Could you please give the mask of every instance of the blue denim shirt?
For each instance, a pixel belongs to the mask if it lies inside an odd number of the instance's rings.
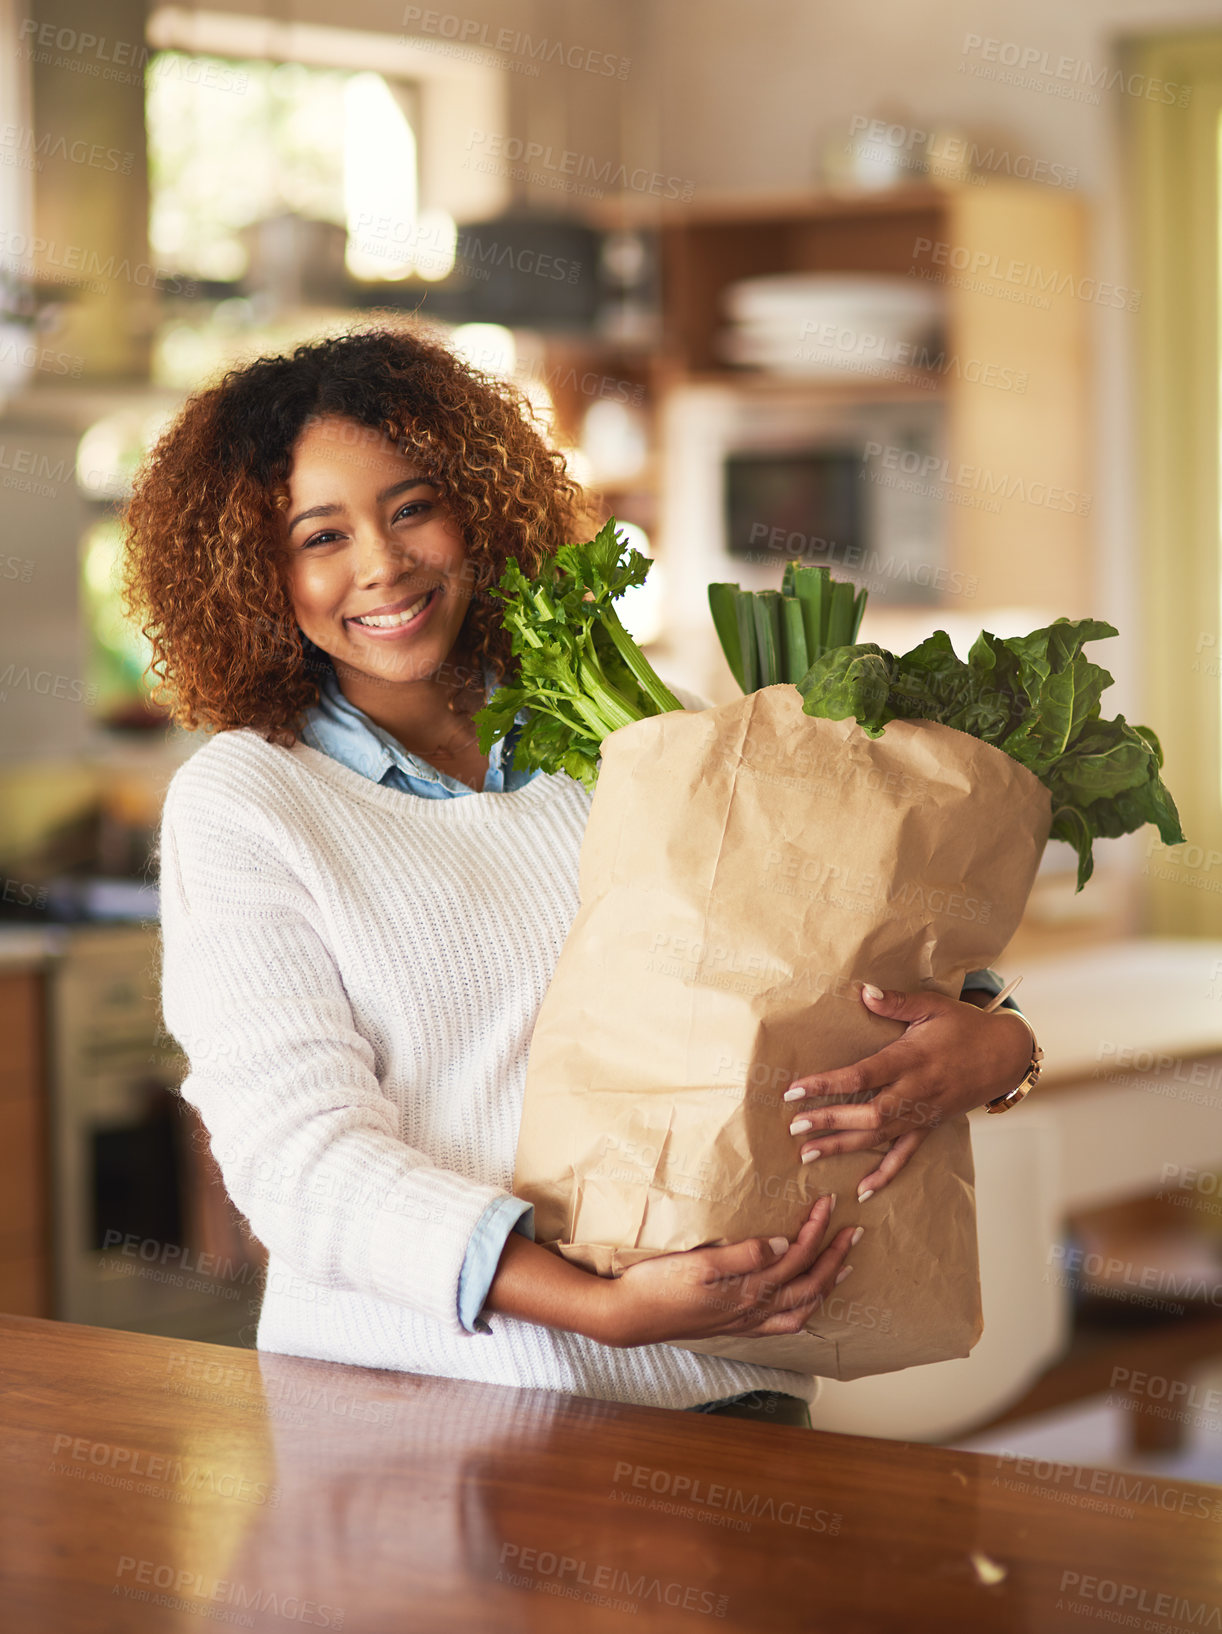
[[[304,742],[377,783],[428,799],[446,799],[476,792],[467,785],[405,750],[401,744],[344,696],[333,668],[322,671],[319,702],[306,711],[301,733]],[[515,1230],[534,1241],[534,1206],[509,1196],[495,1200],[476,1223],[461,1270],[458,1288],[458,1317],[468,1332],[491,1332],[489,1324],[479,1316],[510,1231]],[[512,792],[527,783],[537,773],[512,767],[512,750],[518,727],[526,718],[522,711],[509,735],[492,746],[482,793]],[[486,674],[486,686],[491,687],[493,676]]]
[[[319,702],[306,711],[301,733],[304,742],[377,783],[428,799],[459,797],[475,792],[466,784],[442,772],[410,752],[345,697],[332,667],[322,671]],[[458,1317],[468,1332],[491,1332],[489,1324],[479,1316],[509,1234],[513,1229],[534,1241],[534,1206],[512,1197],[502,1197],[489,1206],[476,1225],[461,1269],[458,1288]],[[482,793],[512,792],[526,784],[537,772],[513,768],[512,752],[518,728],[526,718],[522,710],[508,736],[492,746]],[[982,989],[994,995],[1005,985],[999,975],[988,969],[969,972],[961,990]],[[1006,1007],[1019,1008],[1011,999],[1004,1000]],[[488,673],[485,685],[491,689],[493,677]]]
[[[437,769],[407,750],[344,695],[333,667],[321,671],[318,703],[306,711],[301,737],[308,744],[380,784],[433,800],[475,793],[469,786]],[[520,711],[508,736],[494,744],[490,752],[488,772],[481,792],[511,792],[525,785],[537,773],[512,768],[512,749],[527,712]],[[494,679],[490,671],[485,673],[485,686],[490,690]]]

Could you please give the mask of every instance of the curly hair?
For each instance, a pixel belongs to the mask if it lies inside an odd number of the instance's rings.
[[[513,557],[532,575],[565,540],[579,537],[589,502],[534,424],[532,407],[521,390],[468,364],[415,326],[369,328],[299,346],[288,356],[262,357],[191,396],[140,468],[126,514],[121,594],[126,615],[139,621],[151,648],[152,699],[182,728],[256,728],[271,741],[292,745],[304,712],[318,697],[318,675],[331,661],[297,626],[283,568],[281,508],[298,436],[316,417],[338,417],[372,428],[418,456],[464,539],[473,570],[474,592],[456,646],[470,662],[502,679],[513,663],[496,602],[486,593]]]

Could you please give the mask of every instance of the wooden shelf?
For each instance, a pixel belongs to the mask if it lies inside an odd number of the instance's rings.
[[[946,391],[946,376],[931,371],[901,370],[902,379],[867,374],[836,376],[808,376],[762,369],[715,367],[693,370],[684,377],[687,383],[731,386],[740,391],[753,392],[772,397],[786,392],[807,400],[818,397],[834,403],[927,401]]]
[[[948,571],[976,584],[980,606],[1028,605],[1035,589],[1068,617],[1092,614],[1092,512],[1087,362],[1092,305],[1082,294],[1088,267],[1085,204],[1071,192],[994,179],[988,186],[914,186],[867,194],[805,193],[700,201],[659,214],[665,334],[685,366],[685,380],[732,384],[741,392],[784,392],[833,403],[937,401],[944,405],[947,470],[970,473],[987,488],[988,506],[959,491],[947,494]],[[932,391],[927,380],[859,377],[844,383],[726,368],[717,350],[728,288],[741,280],[788,273],[852,273],[901,275],[943,292],[945,364]]]
[[[916,183],[878,190],[796,189],[768,191],[713,191],[696,194],[690,201],[652,199],[639,193],[621,195],[595,203],[587,213],[592,222],[605,229],[627,226],[664,226],[679,223],[723,223],[737,226],[743,222],[787,217],[802,220],[894,215],[916,210],[939,209],[951,193],[970,190]]]
[[[927,403],[938,405],[943,459],[927,485],[943,502],[947,583],[972,585],[971,598],[946,603],[960,612],[1039,605],[1071,618],[1097,614],[1088,382],[1092,307],[1086,204],[1071,191],[991,177],[986,185],[920,183],[866,193],[812,189],[698,196],[687,203],[636,198],[604,201],[591,215],[602,226],[646,227],[658,234],[664,339],[646,358],[602,343],[556,345],[555,354],[641,384],[652,444],[658,449],[657,504],[649,516],[650,483],[614,485],[615,496],[631,490],[640,508],[632,517],[653,530],[661,554],[671,552],[688,511],[672,506],[663,412],[689,386],[725,387],[747,402],[809,403],[813,410]],[[944,313],[943,356],[936,372],[905,371],[831,379],[727,366],[716,339],[727,322],[725,292],[741,280],[790,273],[898,275],[942,291]],[[556,409],[572,439],[588,397],[570,391]],[[695,556],[685,556],[685,572],[696,572]]]

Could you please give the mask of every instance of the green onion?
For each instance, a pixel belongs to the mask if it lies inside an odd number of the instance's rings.
[[[762,591],[754,594],[752,599],[757,640],[760,686],[775,685],[782,680],[781,665],[782,640],[780,616],[781,594],[776,591]]]
[[[721,583],[709,585],[709,603],[718,636],[734,677],[744,693],[785,680],[796,685],[824,652],[855,642],[867,601],[866,589],[858,591],[852,583],[833,581],[827,566],[806,566],[791,560],[784,569],[781,591],[749,592],[734,584]]]
[[[795,596],[782,594],[781,609],[783,637],[785,679],[794,684],[801,680],[810,666],[802,606]]]

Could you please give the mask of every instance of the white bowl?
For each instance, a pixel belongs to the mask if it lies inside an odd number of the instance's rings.
[[[939,286],[898,276],[842,274],[794,273],[744,280],[726,287],[722,303],[729,318],[743,325],[770,324],[797,315],[800,320],[810,317],[863,321],[868,317],[883,322],[934,320],[943,312],[943,293]]]

